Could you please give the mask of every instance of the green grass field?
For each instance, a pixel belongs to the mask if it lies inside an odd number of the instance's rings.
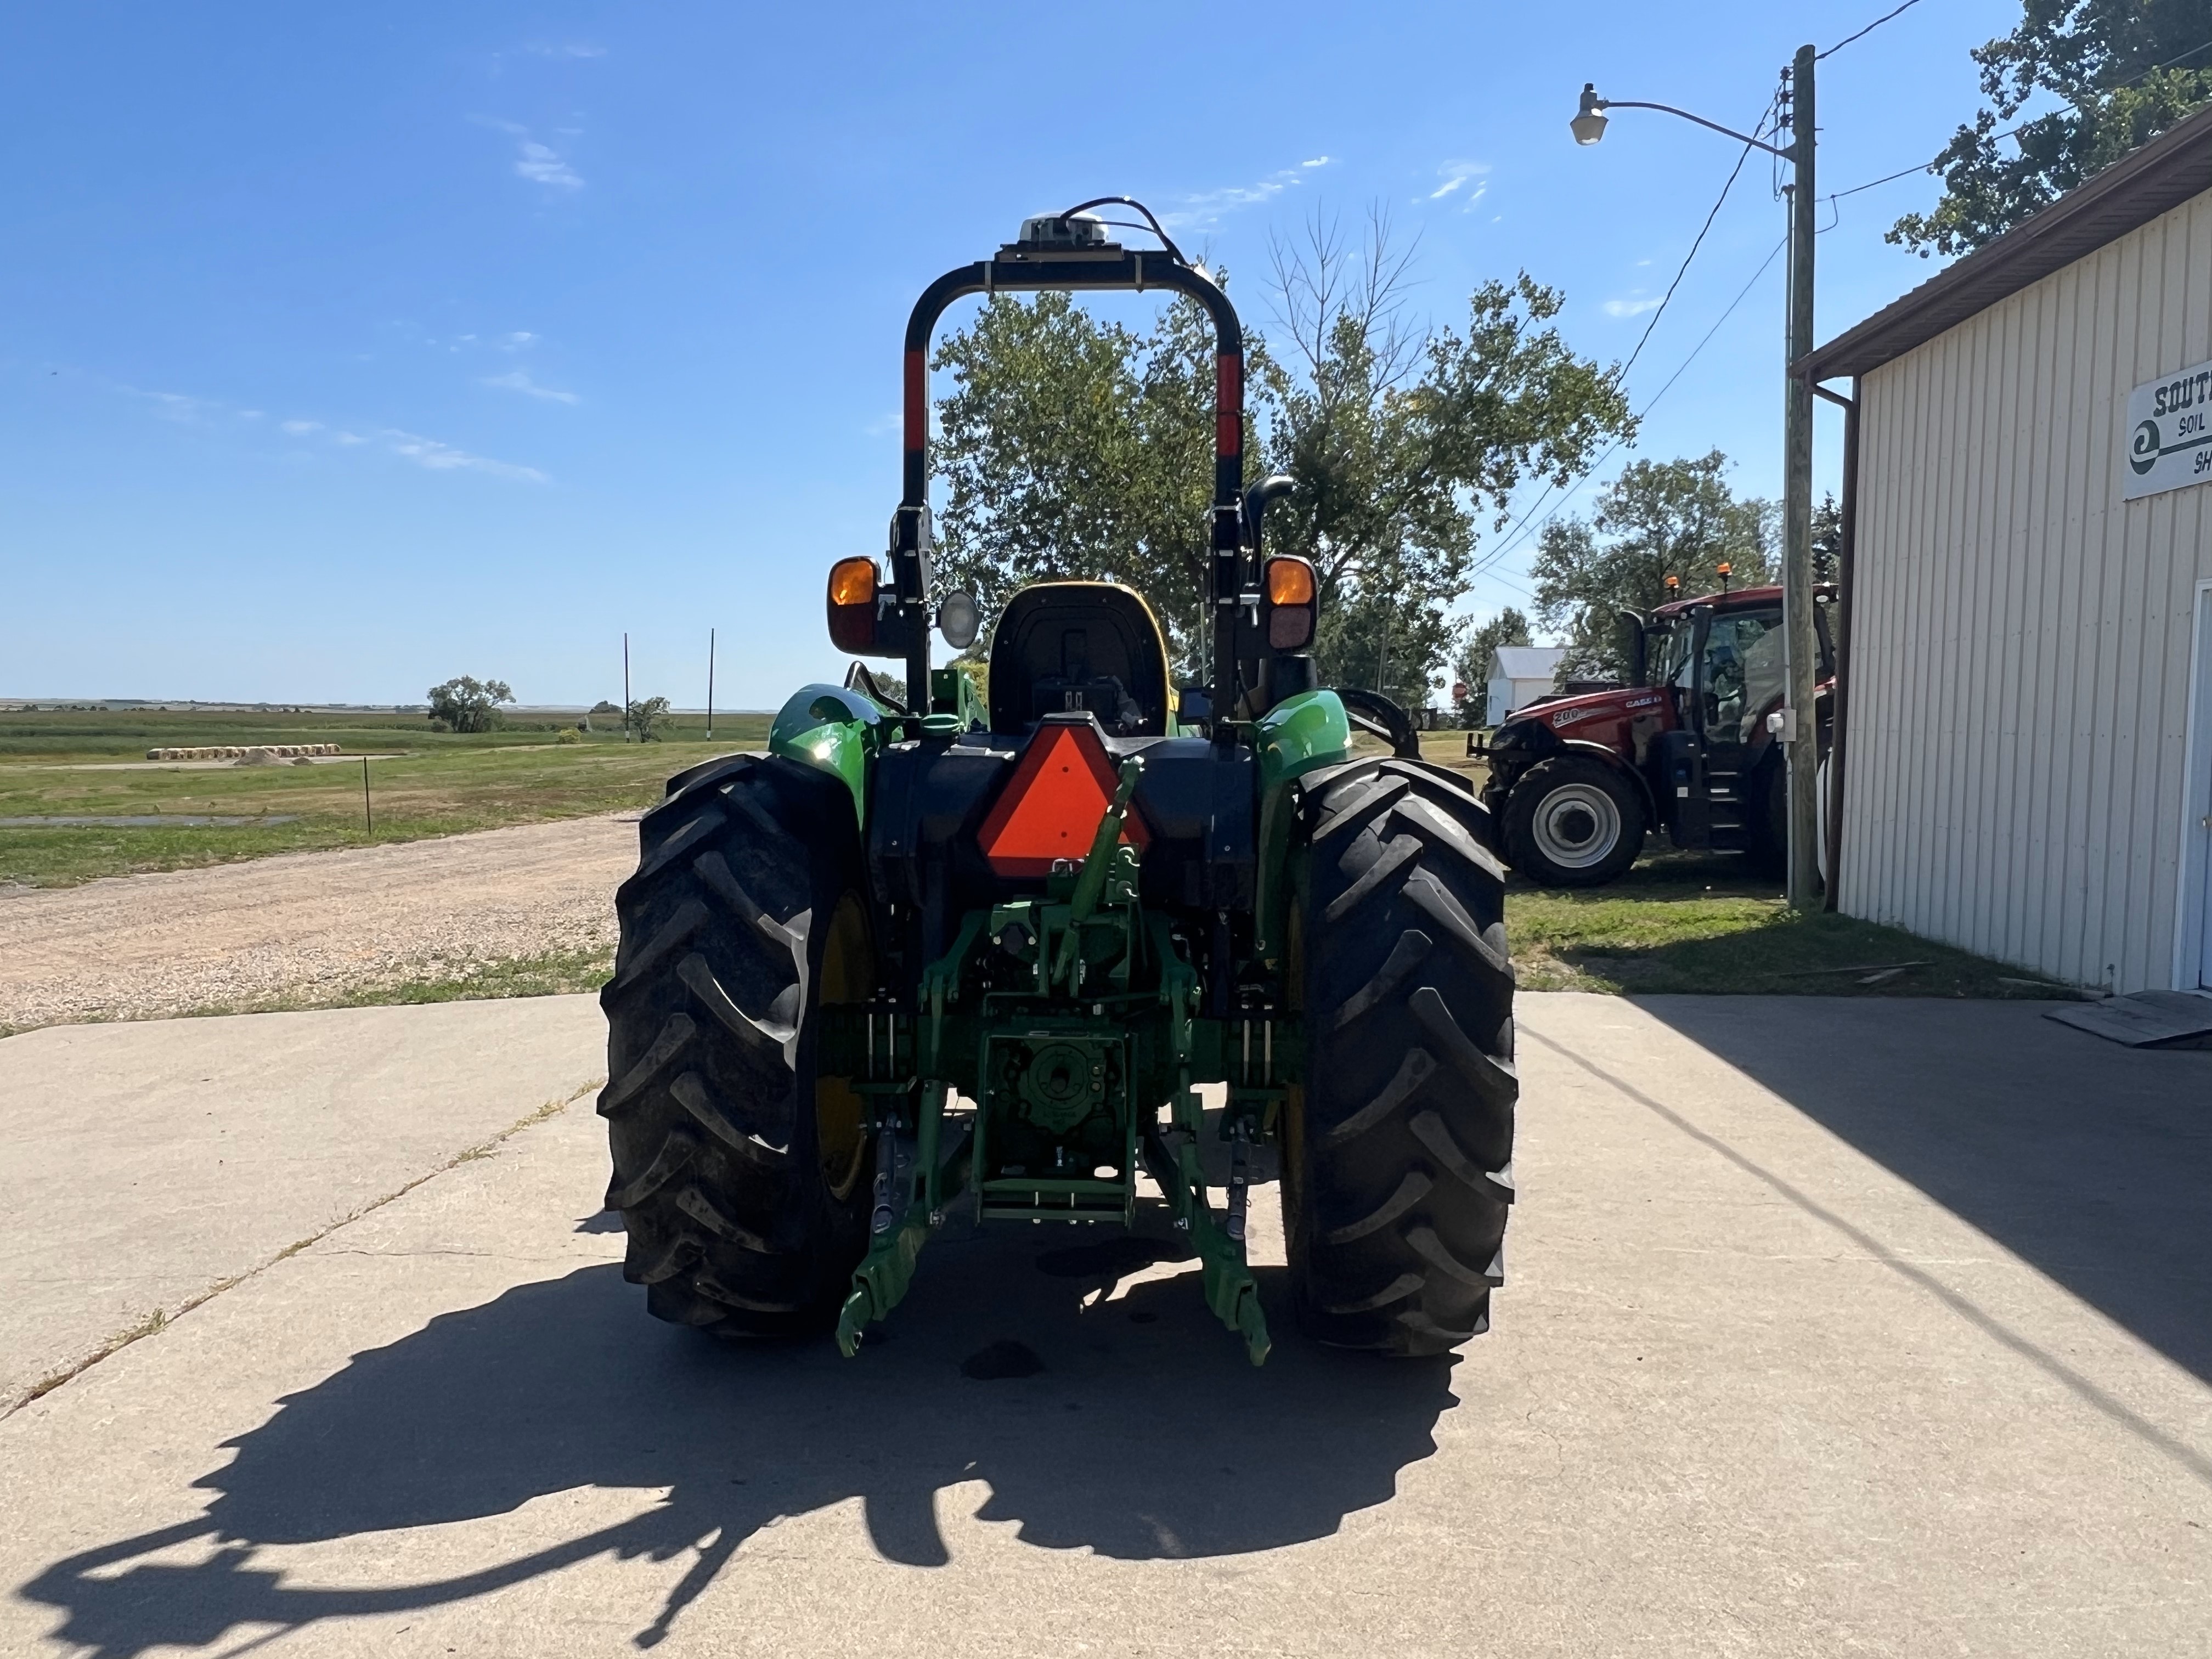
[[[720,714],[710,745],[699,715],[679,717],[663,743],[626,744],[617,729],[563,742],[550,718],[518,717],[506,731],[471,737],[430,732],[421,715],[199,710],[104,712],[0,712],[0,817],[246,817],[245,825],[0,826],[0,884],[57,887],[108,875],[185,867],[289,852],[400,841],[642,806],[659,798],[666,775],[710,755],[764,744],[768,714]],[[1595,991],[2027,997],[2054,995],[2023,972],[1891,929],[1833,915],[1797,915],[1738,858],[1653,851],[1620,883],[1588,892],[1542,891],[1515,879],[1507,900],[1508,931],[1523,988]],[[369,762],[374,835],[364,825],[360,765],[93,769],[142,759],[148,747],[338,742],[349,753],[394,756]],[[550,957],[455,979],[345,994],[382,1001],[530,994],[587,988],[605,972],[601,961]],[[1457,732],[1424,734],[1429,757],[1480,777]]]
[[[105,876],[195,866],[282,853],[400,841],[642,806],[659,798],[666,776],[708,756],[764,744],[769,717],[764,714],[717,714],[714,743],[706,742],[702,716],[678,716],[660,743],[625,744],[618,729],[561,738],[567,720],[516,715],[504,731],[472,735],[433,732],[422,715],[208,709],[105,711],[0,711],[0,819],[58,817],[246,818],[244,824],[0,825],[0,884],[58,887]],[[265,766],[138,766],[149,748],[337,742],[349,756],[372,755],[368,766],[373,834],[364,814],[361,763]]]

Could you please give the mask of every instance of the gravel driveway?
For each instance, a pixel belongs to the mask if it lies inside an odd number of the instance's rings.
[[[635,811],[364,848],[283,855],[201,869],[119,878],[0,897],[0,1030],[88,1019],[147,1019],[199,1009],[324,995],[416,978],[444,976],[483,963],[549,952],[611,948],[616,936],[612,891],[636,865]]]

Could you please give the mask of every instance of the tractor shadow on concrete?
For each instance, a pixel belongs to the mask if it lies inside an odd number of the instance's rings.
[[[245,1627],[307,1624],[457,1602],[598,1556],[698,1560],[672,1592],[641,1594],[635,1643],[652,1647],[743,1544],[765,1526],[859,1497],[875,1552],[924,1568],[949,1562],[934,1506],[942,1488],[985,1482],[978,1519],[1015,1523],[1024,1542],[1130,1559],[1227,1556],[1329,1536],[1352,1512],[1389,1502],[1402,1469],[1432,1455],[1435,1422],[1451,1402],[1452,1359],[1389,1363],[1314,1348],[1290,1332],[1278,1273],[1263,1273],[1278,1345],[1263,1370],[1204,1311],[1194,1276],[1139,1279],[1103,1301],[1109,1279],[1065,1256],[1070,1233],[1042,1230],[932,1245],[914,1292],[883,1334],[848,1363],[826,1342],[785,1346],[726,1342],[652,1322],[611,1264],[517,1287],[352,1361],[231,1443],[235,1460],[197,1481],[211,1494],[204,1517],[58,1561],[17,1593],[67,1613],[57,1638],[106,1659],[216,1643]],[[387,1588],[321,1589],[253,1561],[257,1547],[330,1540],[505,1515],[540,1497],[590,1486],[667,1494],[629,1520],[466,1575]],[[206,1559],[143,1559],[188,1543]]]
[[[1638,997],[1637,1006],[1751,1078],[2200,1378],[2212,1382],[2212,1053],[2131,1050],[2042,1017],[2049,1004],[1941,999]]]

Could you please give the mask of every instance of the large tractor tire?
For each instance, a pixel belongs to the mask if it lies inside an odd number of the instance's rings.
[[[852,795],[837,778],[781,758],[742,757],[678,777],[679,789],[642,819],[641,866],[616,895],[621,935],[614,976],[600,995],[609,1022],[609,1079],[598,1109],[608,1119],[613,1173],[605,1203],[623,1214],[629,1237],[623,1276],[647,1287],[647,1309],[660,1319],[731,1334],[807,1334],[831,1326],[866,1245],[872,1147],[861,1101],[847,1080],[818,1073],[819,1010],[826,1004],[865,1001],[872,988],[872,942]]]
[[[1556,887],[1595,886],[1615,880],[1633,865],[1648,832],[1648,814],[1637,783],[1616,767],[1590,755],[1569,753],[1540,762],[1516,782],[1505,803],[1504,843],[1515,870],[1540,885]]]
[[[1334,769],[1304,790],[1308,828],[1291,925],[1289,969],[1306,1036],[1305,1081],[1286,1101],[1282,1191],[1292,1289],[1302,1328],[1324,1344],[1411,1356],[1440,1353],[1487,1329],[1490,1290],[1504,1281],[1502,1242],[1514,1189],[1510,1161],[1517,1080],[1513,1061],[1512,985],[1503,923],[1503,869],[1471,829],[1484,811],[1466,789],[1418,763],[1370,759]]]

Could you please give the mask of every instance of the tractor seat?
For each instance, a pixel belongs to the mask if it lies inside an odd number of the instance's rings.
[[[1169,686],[1164,641],[1156,616],[1140,593],[1116,583],[1069,581],[1035,584],[1019,590],[1006,605],[994,632],[989,657],[989,716],[993,732],[1015,735],[1027,731],[1047,714],[1087,711],[1096,715],[1108,734],[1122,737],[1163,736],[1167,732]]]

